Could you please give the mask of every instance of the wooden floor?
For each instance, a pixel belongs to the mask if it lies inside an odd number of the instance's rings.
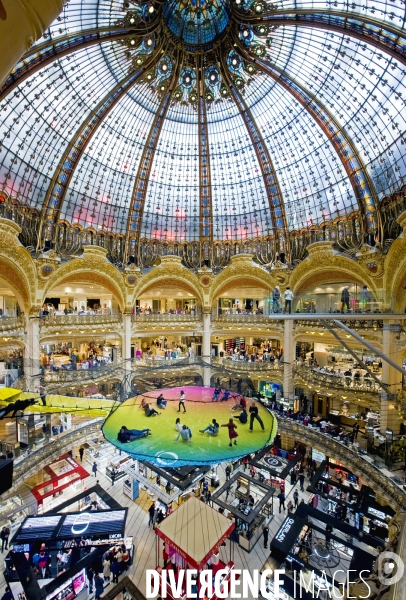
[[[123,479],[118,480],[113,487],[104,474],[106,465],[111,458],[117,458],[118,450],[109,444],[106,444],[97,460],[99,467],[96,479],[92,474],[85,480],[85,484],[89,487],[98,479],[101,486],[121,505],[129,508],[127,521],[126,534],[134,537],[134,561],[127,574],[137,587],[145,594],[145,573],[147,569],[153,569],[157,566],[156,559],[156,536],[151,528],[148,528],[148,520],[149,516],[147,511],[150,505],[148,494],[142,490],[138,500],[132,501],[123,494]],[[250,554],[245,551],[237,544],[227,540],[226,546],[221,548],[221,559],[227,562],[232,555],[236,568],[252,570],[262,568],[270,552],[264,549],[261,537]],[[278,514],[278,501],[274,500],[274,506],[275,514],[269,526],[270,530],[269,538],[272,539],[287,513]],[[85,456],[82,464],[89,472],[94,459]],[[286,482],[286,505],[293,493],[292,486]],[[5,583],[2,568],[0,592],[0,598],[3,594]],[[225,473],[223,468],[219,467],[218,472],[222,484],[225,480]],[[300,493],[300,498],[308,498],[308,492]],[[1,567],[6,553],[0,555],[0,563]],[[74,448],[73,452],[79,460],[78,448]],[[112,588],[111,584],[106,587],[106,591]]]

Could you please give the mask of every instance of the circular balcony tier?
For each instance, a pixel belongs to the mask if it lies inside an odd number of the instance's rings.
[[[106,420],[103,426],[104,437],[112,444],[135,458],[153,463],[164,468],[172,468],[187,465],[210,465],[237,459],[254,452],[271,442],[275,437],[277,430],[277,420],[265,409],[258,404],[260,416],[264,424],[264,432],[255,419],[252,434],[249,430],[249,423],[243,425],[236,419],[238,436],[236,445],[230,447],[227,427],[221,427],[217,437],[199,433],[215,418],[220,425],[227,424],[231,416],[236,416],[240,411],[231,410],[238,402],[238,396],[234,393],[228,401],[212,402],[214,388],[196,387],[185,387],[157,390],[128,400],[118,406]],[[152,435],[127,443],[118,442],[117,436],[123,424],[129,429],[151,429]],[[177,434],[174,423],[179,416],[182,424],[189,426],[192,432],[192,439],[191,443],[182,440],[174,441]],[[140,407],[143,399],[150,403],[153,408],[162,414],[148,417]],[[186,413],[177,413],[181,388],[186,394]],[[157,409],[156,399],[161,393],[168,402],[165,409]]]

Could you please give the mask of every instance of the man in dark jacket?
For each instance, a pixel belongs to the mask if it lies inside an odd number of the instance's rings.
[[[348,286],[345,286],[342,291],[341,298],[341,313],[344,314],[345,310],[345,306],[347,309],[348,312],[349,310],[349,305],[350,295],[349,291]]]

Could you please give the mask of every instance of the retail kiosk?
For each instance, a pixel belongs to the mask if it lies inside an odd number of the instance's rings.
[[[165,544],[165,550],[168,556],[169,563],[166,568],[170,568],[195,569],[199,572],[204,569],[210,568],[214,575],[221,569],[225,569],[228,573],[223,577],[223,582],[227,581],[234,566],[232,559],[226,565],[219,557],[219,548],[231,534],[236,526],[222,514],[196,498],[191,497],[174,512],[155,528],[158,546],[162,540]],[[167,589],[167,598],[173,600],[174,596],[169,583]],[[185,588],[182,592],[182,598],[187,596]],[[217,600],[217,595],[213,594],[210,600]],[[161,573],[163,569],[159,565],[156,570]],[[163,554],[158,547],[158,556],[162,556]],[[164,595],[160,584],[160,596]],[[233,544],[230,544],[230,553],[233,549]],[[199,595],[199,585],[196,591]]]
[[[276,489],[261,480],[252,477],[244,472],[237,471],[224,485],[212,494],[211,501],[220,507],[224,515],[231,515],[235,518],[236,528],[233,538],[245,550],[250,552],[262,534],[262,526],[271,520],[273,513],[273,497]]]

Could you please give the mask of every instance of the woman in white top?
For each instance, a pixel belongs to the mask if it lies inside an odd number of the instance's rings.
[[[180,422],[180,418],[177,418],[176,421],[175,426],[175,430],[179,432],[183,429],[183,427],[181,423]]]
[[[181,391],[180,396],[179,404],[177,413],[178,412],[180,412],[181,408],[182,407],[183,407],[183,411],[186,412],[185,403],[185,395],[184,391]]]

